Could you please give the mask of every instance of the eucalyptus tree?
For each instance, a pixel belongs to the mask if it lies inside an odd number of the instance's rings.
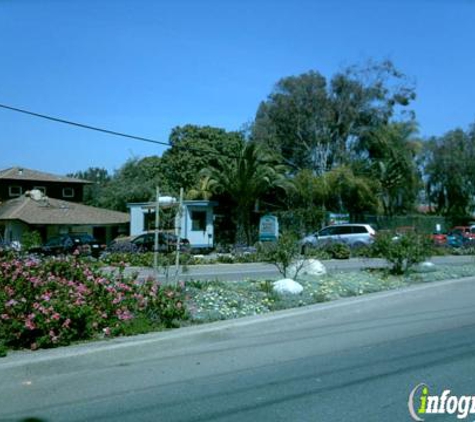
[[[336,167],[349,164],[361,150],[360,142],[367,133],[387,124],[393,119],[401,117],[405,109],[415,97],[413,84],[405,75],[398,71],[390,61],[370,62],[362,66],[351,66],[336,74],[329,80],[316,71],[312,71],[296,76],[287,77],[278,81],[274,89],[265,101],[261,103],[257,111],[252,131],[254,141],[264,144],[279,152],[287,163],[296,170],[309,169],[318,176]],[[411,117],[410,112],[405,113]]]

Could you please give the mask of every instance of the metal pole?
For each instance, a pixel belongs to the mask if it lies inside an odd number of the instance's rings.
[[[177,282],[178,275],[179,271],[180,259],[180,251],[181,229],[181,224],[183,205],[183,188],[180,188],[180,195],[176,221],[177,235],[176,253],[175,268],[175,282]]]
[[[158,270],[158,259],[159,237],[159,225],[160,221],[159,210],[159,188],[157,185],[156,190],[156,194],[155,215],[155,223],[154,244],[154,270],[157,274]]]

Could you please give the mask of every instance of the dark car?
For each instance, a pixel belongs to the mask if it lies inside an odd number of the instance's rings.
[[[108,248],[108,252],[150,252],[154,251],[155,243],[155,232],[150,232],[144,234],[133,236],[118,238],[111,242]],[[158,239],[158,252],[171,252],[176,251],[177,247],[178,236],[168,232],[160,232]],[[190,242],[184,238],[180,238],[180,251],[185,252],[189,251],[190,247]]]
[[[29,249],[29,253],[35,253],[43,255],[62,255],[75,253],[79,253],[83,255],[91,255],[96,257],[106,248],[98,242],[94,237],[86,233],[79,233],[77,234],[72,234],[56,236],[51,238],[41,246]]]
[[[475,230],[470,226],[455,226],[448,232],[447,237],[447,245],[455,248],[460,247],[470,247],[475,246]]]

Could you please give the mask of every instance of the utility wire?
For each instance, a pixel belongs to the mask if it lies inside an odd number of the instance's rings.
[[[152,139],[128,134],[124,133],[101,128],[89,125],[71,121],[46,115],[10,106],[2,104],[0,104],[0,108],[8,109],[9,110],[28,115],[48,120],[61,123],[95,131],[112,135],[117,136],[128,138],[161,145],[170,146],[170,144],[165,142],[159,141]]]
[[[159,141],[154,139],[138,136],[125,133],[102,128],[51,116],[3,104],[0,103],[0,108],[39,118],[45,119],[51,121],[94,131],[107,134],[131,139],[176,148],[193,152],[209,154],[220,156],[226,156],[229,158],[233,158],[237,159],[242,158],[236,155],[226,154],[214,150],[197,148],[186,146],[172,145],[168,142]],[[283,164],[276,161],[264,160],[257,160],[262,163],[273,164]]]

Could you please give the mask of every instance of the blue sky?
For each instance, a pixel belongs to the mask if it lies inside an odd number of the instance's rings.
[[[265,99],[280,78],[315,70],[329,78],[343,67],[370,59],[391,59],[399,69],[416,81],[417,100],[414,105],[422,136],[440,135],[457,127],[466,128],[475,121],[475,25],[475,0],[290,0],[149,0],[0,0],[0,103],[166,142],[173,127],[186,124],[209,125],[236,131],[253,119],[259,102]],[[161,155],[164,147],[109,136],[36,119],[0,109],[0,169],[16,165],[61,174],[85,169],[91,166],[104,167],[111,171],[120,167],[131,156]]]

